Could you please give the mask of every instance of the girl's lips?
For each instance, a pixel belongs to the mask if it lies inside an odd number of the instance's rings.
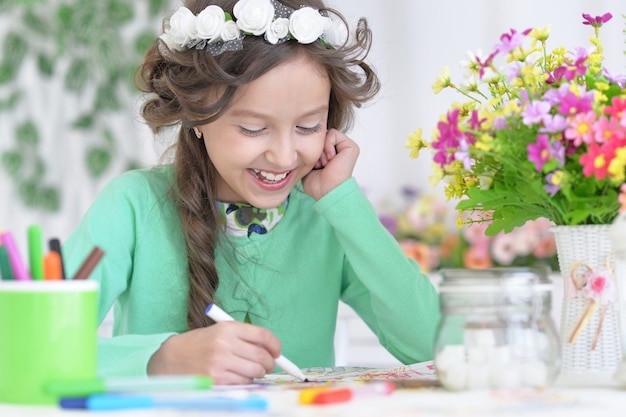
[[[266,190],[273,191],[281,189],[287,185],[290,181],[292,177],[293,170],[277,173],[262,170],[254,169],[248,169],[257,184],[262,188]]]

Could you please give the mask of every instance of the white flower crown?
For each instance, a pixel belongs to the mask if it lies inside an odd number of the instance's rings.
[[[205,49],[214,57],[225,51],[239,50],[243,48],[243,37],[248,36],[263,36],[268,43],[277,44],[293,39],[303,44],[310,44],[319,39],[326,45],[337,48],[345,44],[348,38],[348,31],[342,20],[322,15],[319,11],[307,6],[295,10],[275,0],[240,0],[234,5],[233,12],[236,20],[219,6],[209,5],[196,16],[187,7],[180,7],[169,19],[166,23],[164,32],[160,37],[170,50]]]

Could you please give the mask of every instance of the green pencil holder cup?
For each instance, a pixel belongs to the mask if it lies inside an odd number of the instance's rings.
[[[69,280],[67,281],[0,281],[0,403],[23,404],[55,404],[59,399],[46,393],[43,387],[49,379],[95,378],[96,374],[96,351],[98,320],[98,285],[97,281],[81,280]]]

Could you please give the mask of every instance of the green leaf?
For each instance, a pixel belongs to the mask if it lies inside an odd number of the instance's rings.
[[[86,155],[86,162],[87,168],[91,176],[95,178],[100,177],[109,167],[112,158],[111,153],[106,149],[97,147],[93,147],[89,149]]]
[[[34,168],[34,172],[33,174],[34,178],[38,179],[42,179],[45,175],[46,171],[46,165],[43,159],[38,155],[35,156]]]
[[[118,25],[118,26],[133,19],[134,11],[132,7],[129,2],[124,1],[120,0],[110,0],[107,5],[107,20]]]
[[[16,136],[16,140],[19,144],[29,146],[36,146],[40,141],[40,136],[36,124],[31,120],[27,120],[29,121],[24,122],[17,126],[15,132]]]
[[[37,203],[38,186],[37,182],[31,179],[29,179],[21,182],[18,186],[18,195],[19,197],[27,207],[36,207]]]
[[[135,52],[140,56],[143,56],[147,50],[154,42],[156,37],[155,33],[151,32],[146,32],[144,31],[135,37],[133,44]]]
[[[74,92],[81,92],[85,87],[89,79],[89,71],[87,62],[83,59],[74,59],[71,63],[65,77],[65,86],[67,90]]]
[[[44,187],[39,189],[38,195],[36,199],[38,206],[43,209],[50,212],[55,212],[59,211],[61,198],[60,197],[60,191],[58,187]]]
[[[53,59],[46,55],[42,53],[37,55],[37,65],[40,73],[45,76],[49,77],[52,76],[54,69],[54,64]]]
[[[36,33],[43,36],[47,36],[51,32],[51,28],[48,22],[36,14],[31,10],[26,10],[23,15],[22,18],[24,26]]]
[[[99,87],[96,94],[95,109],[97,111],[107,110],[114,111],[121,109],[121,105],[114,88],[109,85],[104,85]]]
[[[17,72],[15,66],[5,62],[1,62],[3,63],[0,63],[0,84],[5,84],[11,81],[15,78]]]
[[[125,45],[117,32],[110,30],[102,31],[94,41],[93,46],[93,54],[94,60],[100,68],[104,69],[108,78],[116,78],[120,69],[125,63],[124,50],[121,48]]]
[[[28,49],[28,44],[23,37],[15,33],[10,33],[4,38],[3,51],[3,62],[18,68],[21,64]]]
[[[0,110],[10,110],[14,109],[17,103],[18,103],[22,96],[22,92],[20,91],[13,91],[10,95],[6,100],[1,100],[0,103]]]
[[[129,65],[125,67],[125,72],[122,74],[124,83],[127,87],[133,94],[137,94],[137,91],[135,83],[135,77],[137,69],[137,65]]]
[[[160,15],[166,4],[166,0],[149,0],[149,13],[151,17],[154,17]]]
[[[73,122],[72,123],[72,127],[77,129],[86,130],[91,129],[94,125],[94,119],[92,115],[90,114],[84,114],[79,117]]]
[[[67,31],[71,30],[74,13],[73,7],[69,5],[61,5],[57,10],[57,19],[59,23],[61,31]]]
[[[110,129],[105,129],[103,132],[103,137],[105,142],[109,145],[109,149],[114,149],[115,145],[115,137],[113,133]]]
[[[4,169],[7,174],[13,178],[18,178],[20,172],[23,165],[23,158],[22,154],[16,151],[6,151],[2,153],[1,163]]]

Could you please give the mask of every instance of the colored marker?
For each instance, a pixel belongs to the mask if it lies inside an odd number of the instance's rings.
[[[73,279],[87,279],[92,272],[95,268],[105,253],[97,246],[93,248],[93,249],[74,276]]]
[[[66,279],[67,277],[65,270],[64,263],[61,246],[60,240],[57,238],[53,238],[48,241],[49,249],[51,252],[55,252],[59,254],[61,265],[61,273],[62,279]]]
[[[62,280],[62,275],[61,258],[57,252],[51,251],[45,255],[43,259],[44,279],[47,280]]]
[[[61,408],[68,409],[109,410],[146,409],[157,408],[190,409],[251,412],[256,411],[264,411],[268,409],[268,400],[258,396],[252,396],[242,399],[223,397],[163,397],[143,395],[101,394],[96,394],[83,398],[65,398],[60,400],[59,404]]]
[[[194,390],[205,390],[213,387],[213,381],[210,377],[202,376],[153,376],[149,377],[125,377],[104,379],[96,378],[95,379],[55,380],[48,382],[45,386],[45,391],[49,394],[59,397],[83,397],[95,394],[122,392],[144,392],[167,391]]]
[[[30,280],[31,278],[30,274],[26,268],[14,239],[10,231],[4,231],[0,236],[0,241],[6,249],[8,253],[10,263],[14,278],[17,280]]]
[[[5,246],[0,246],[0,272],[2,280],[13,280],[14,278],[10,263],[8,251]]]
[[[41,280],[44,278],[43,257],[42,231],[40,226],[36,225],[32,225],[27,228],[27,235],[29,259],[30,271],[33,280]]]
[[[380,382],[368,382],[361,385],[355,386],[336,388],[331,388],[324,390],[319,390],[311,395],[304,390],[300,394],[300,403],[305,404],[331,404],[345,402],[349,401],[358,396],[371,396],[390,395],[395,389],[395,385],[389,381],[384,381]]]
[[[290,361],[282,355],[275,359],[275,364],[290,375],[299,380],[305,382],[309,382],[309,381],[299,368],[294,363]],[[231,316],[215,304],[210,304],[205,310],[205,314],[216,322],[231,321],[236,321]]]

